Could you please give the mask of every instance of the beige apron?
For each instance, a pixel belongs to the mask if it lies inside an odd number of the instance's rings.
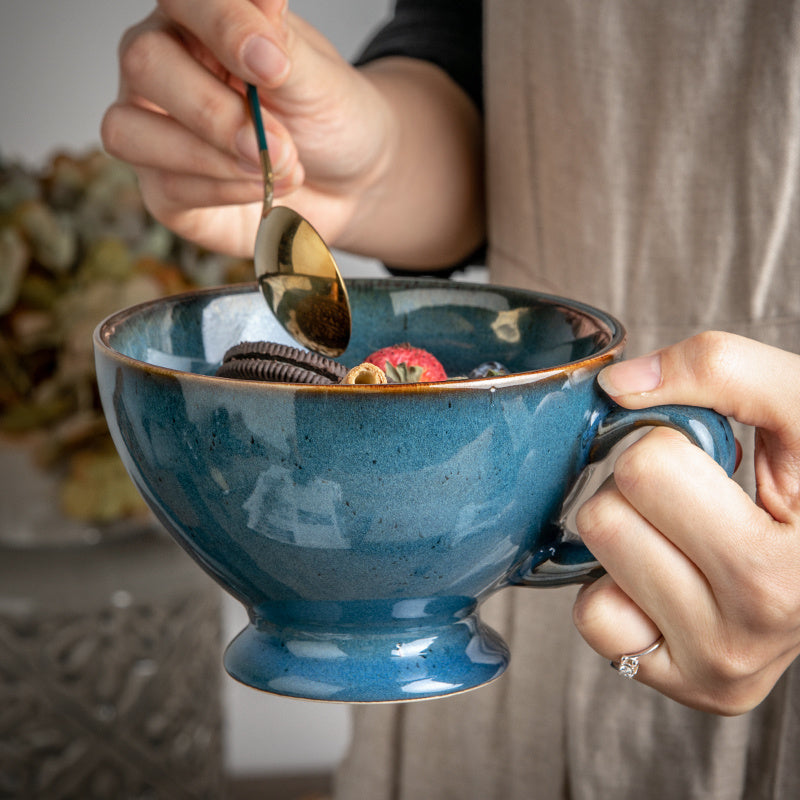
[[[485,12],[490,267],[493,281],[575,297],[617,313],[629,329],[629,354],[647,351],[705,329],[726,329],[800,352],[800,3],[753,0],[488,0]],[[618,675],[580,639],[569,621],[574,588],[551,590],[508,589],[490,600],[483,614],[508,640],[514,658],[507,674],[487,688],[452,698],[406,705],[356,708],[353,747],[337,778],[337,800],[628,800],[753,799],[796,800],[800,797],[800,666],[794,664],[759,708],[741,717],[723,718],[692,711]]]

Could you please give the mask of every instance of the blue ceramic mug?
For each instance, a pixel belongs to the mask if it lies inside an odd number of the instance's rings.
[[[206,290],[145,304],[117,313],[98,326],[94,337],[98,383],[113,439],[133,480],[163,525],[209,574],[247,607],[250,623],[227,648],[224,665],[232,676],[256,688],[289,696],[341,701],[391,701],[439,696],[477,687],[501,675],[510,659],[506,644],[479,618],[480,603],[491,593],[510,585],[544,586],[591,579],[601,569],[588,551],[560,523],[563,501],[589,465],[629,432],[647,424],[677,427],[731,472],[736,451],[728,422],[711,410],[670,406],[633,412],[616,406],[596,387],[596,373],[621,356],[626,332],[609,314],[576,302],[513,289],[438,281],[353,280],[348,283],[354,318],[354,335],[342,361],[352,367],[381,346],[407,341],[434,352],[451,375],[465,374],[487,359],[503,362],[513,375],[429,384],[327,387],[257,383],[213,377],[225,349],[243,340],[287,341],[254,286]]]

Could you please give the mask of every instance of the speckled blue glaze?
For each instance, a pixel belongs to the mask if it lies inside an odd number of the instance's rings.
[[[408,340],[437,354],[451,375],[465,374],[484,360],[500,360],[515,373],[509,376],[417,385],[311,387],[255,383],[213,377],[225,349],[242,340],[288,341],[254,286],[202,291],[135,307],[108,318],[95,332],[96,367],[102,400],[114,441],[136,486],[167,529],[206,571],[247,607],[251,622],[226,650],[225,665],[232,676],[259,689],[291,696],[340,701],[391,701],[432,697],[477,687],[501,675],[510,658],[503,640],[481,622],[477,611],[488,594],[510,584],[547,585],[591,579],[600,566],[558,523],[562,501],[587,464],[639,425],[666,424],[681,429],[731,472],[736,453],[728,422],[709,410],[666,407],[635,413],[613,406],[596,387],[596,372],[622,355],[624,328],[608,314],[573,302],[516,290],[440,281],[351,280],[348,285],[354,318],[354,337],[342,360],[351,367],[380,346]]]

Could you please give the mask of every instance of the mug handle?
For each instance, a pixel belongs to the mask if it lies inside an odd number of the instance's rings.
[[[736,444],[731,427],[727,419],[711,409],[679,405],[666,405],[634,410],[611,404],[608,412],[588,431],[586,446],[589,460],[564,501],[563,509],[567,510],[589,481],[593,465],[609,454],[613,447],[626,436],[643,427],[664,426],[679,430],[723,467],[729,476],[733,475],[736,459]],[[510,582],[515,585],[540,586],[556,586],[565,584],[590,582],[603,574],[604,570],[578,536],[566,523],[563,512],[561,518],[552,525],[554,535],[552,541],[532,554]]]

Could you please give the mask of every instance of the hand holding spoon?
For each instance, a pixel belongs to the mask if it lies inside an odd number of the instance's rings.
[[[252,84],[247,85],[247,97],[256,131],[264,180],[264,204],[256,239],[254,258],[256,276],[267,303],[278,321],[296,340],[309,349],[330,357],[340,356],[348,346],[351,332],[351,311],[345,285],[329,249],[313,226],[295,211],[284,206],[273,207],[273,176],[257,90]]]

